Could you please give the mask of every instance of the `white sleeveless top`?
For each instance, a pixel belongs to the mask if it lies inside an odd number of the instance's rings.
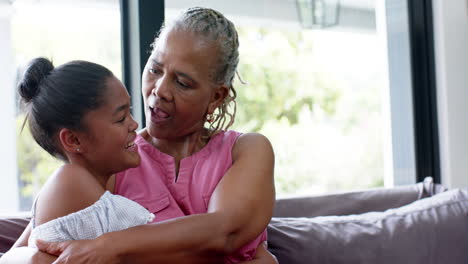
[[[94,204],[84,209],[50,221],[36,227],[34,222],[35,208],[33,204],[33,218],[32,223],[33,229],[28,242],[28,247],[36,247],[34,242],[38,239],[48,242],[59,242],[71,240],[94,239],[107,232],[118,231],[139,225],[146,224],[152,222],[155,216],[142,206],[137,203],[122,196],[112,194],[107,190]]]

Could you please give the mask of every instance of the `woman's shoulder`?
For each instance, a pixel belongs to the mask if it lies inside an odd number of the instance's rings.
[[[252,132],[248,133],[239,133],[238,137],[236,141],[236,145],[247,146],[251,144],[256,145],[271,145],[271,144],[268,138],[264,135],[260,133],[255,132]]]
[[[249,133],[240,133],[234,145],[233,150],[233,157],[236,157],[237,155],[241,155],[247,152],[255,152],[260,154],[273,152],[272,146],[268,138],[260,133],[253,132]]]
[[[104,192],[104,190],[90,172],[82,167],[72,164],[66,164],[57,169],[50,177],[40,192],[37,198],[35,212],[35,221],[38,225],[87,207],[94,203]]]

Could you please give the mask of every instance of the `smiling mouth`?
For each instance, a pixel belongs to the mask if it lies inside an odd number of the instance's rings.
[[[126,151],[135,152],[136,152],[138,147],[137,146],[134,142],[130,142],[132,143],[127,144],[127,146],[125,146]]]

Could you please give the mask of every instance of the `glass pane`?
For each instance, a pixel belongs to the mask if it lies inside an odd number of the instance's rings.
[[[387,120],[383,120],[383,95],[388,93],[388,78],[385,47],[376,26],[376,5],[374,0],[318,1],[299,0],[295,1],[239,1],[234,5],[229,1],[166,1],[166,18],[171,19],[184,8],[195,6],[212,7],[222,12],[236,24],[240,36],[240,58],[239,73],[246,85],[238,81],[235,85],[238,95],[238,111],[234,129],[244,132],[258,131],[267,136],[272,142],[276,155],[275,173],[277,196],[307,195],[384,186],[384,160],[391,157],[391,151],[384,149],[387,140],[383,128]],[[305,11],[299,7],[310,8]]]
[[[0,5],[3,16],[1,22],[5,30],[0,38],[8,41],[7,46],[11,48],[6,53],[11,63],[6,63],[3,59],[0,63],[2,69],[6,69],[15,76],[5,88],[9,91],[7,98],[1,98],[5,101],[12,102],[16,110],[12,112],[14,116],[11,120],[12,124],[7,124],[17,129],[6,140],[13,143],[8,151],[0,153],[2,159],[16,151],[16,158],[11,159],[17,166],[15,174],[1,177],[9,177],[9,186],[1,186],[3,192],[9,189],[17,189],[18,196],[12,195],[0,199],[0,214],[8,214],[17,211],[29,211],[33,199],[45,181],[61,163],[49,155],[38,146],[32,138],[26,128],[21,132],[24,117],[15,88],[19,77],[30,59],[41,56],[52,59],[56,66],[72,60],[87,60],[102,64],[112,70],[117,77],[121,78],[120,15],[118,0],[84,1],[24,1],[16,0],[9,4]],[[15,180],[18,187],[14,186]],[[5,107],[3,103],[0,107]]]

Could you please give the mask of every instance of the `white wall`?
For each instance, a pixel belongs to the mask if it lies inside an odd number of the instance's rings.
[[[437,96],[441,162],[442,184],[452,188],[468,186],[468,0],[433,0],[436,66],[437,90]]]
[[[1,125],[0,134],[1,143],[0,154],[0,214],[15,212],[19,209],[19,202],[17,176],[15,134],[15,90],[13,86],[14,82],[14,72],[12,71],[13,59],[13,53],[11,43],[11,23],[12,9],[11,5],[8,1],[0,0],[0,92],[0,107],[1,105],[0,118]]]

